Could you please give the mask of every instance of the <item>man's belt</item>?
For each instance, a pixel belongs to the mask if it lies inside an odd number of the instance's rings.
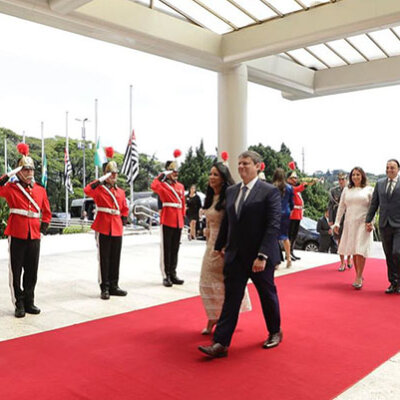
[[[97,211],[103,212],[106,213],[113,215],[120,215],[120,211],[116,209],[107,208],[103,207],[97,207]]]
[[[168,207],[181,209],[182,207],[182,205],[177,203],[167,202],[165,202],[161,205],[164,207]]]
[[[37,213],[29,210],[12,208],[10,209],[10,213],[25,216],[29,218],[40,218],[40,213]]]
[[[294,205],[294,209],[303,209],[303,206],[298,205]]]

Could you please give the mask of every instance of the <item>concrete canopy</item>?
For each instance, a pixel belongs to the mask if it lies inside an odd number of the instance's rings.
[[[223,16],[224,10],[213,10],[209,0],[188,0],[184,3],[174,0],[139,0],[0,0],[0,12],[28,20],[190,64],[215,71],[223,71],[243,63],[247,64],[248,80],[280,90],[287,99],[299,99],[396,84],[400,81],[400,50],[387,51],[368,33],[389,28],[400,44],[400,31],[395,30],[400,23],[400,2],[396,0],[321,0],[316,2],[291,0],[297,6],[285,13],[276,9],[273,1],[257,0],[261,4],[269,4],[273,16],[264,20],[245,8],[245,0],[223,0],[227,5],[246,16],[247,20],[241,23],[231,22],[229,14]],[[332,67],[312,51],[312,46],[323,44],[334,52],[333,41],[344,40],[364,57],[361,63],[349,61],[340,55],[344,65]],[[227,33],[220,34],[207,29],[197,16],[181,10],[179,5],[192,3],[227,26]],[[367,33],[373,44],[382,50],[382,57],[369,57],[355,46],[350,37]],[[305,49],[316,61],[317,67],[300,61],[295,55],[296,49]],[[172,13],[166,13],[169,4]],[[157,3],[165,8],[156,8]]]

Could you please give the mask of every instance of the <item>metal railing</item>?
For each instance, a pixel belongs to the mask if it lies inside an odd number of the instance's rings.
[[[153,225],[158,225],[159,221],[159,216],[158,212],[155,211],[150,208],[143,205],[138,204],[133,207],[132,214],[133,217],[136,217],[136,221],[138,225],[140,225],[144,227],[150,231]]]

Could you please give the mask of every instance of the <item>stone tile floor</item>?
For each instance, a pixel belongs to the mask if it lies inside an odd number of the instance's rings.
[[[6,340],[108,316],[126,312],[198,295],[198,282],[201,263],[205,245],[202,241],[188,242],[184,236],[179,257],[179,274],[185,281],[184,285],[165,289],[161,284],[161,274],[159,268],[159,237],[157,231],[150,234],[124,236],[121,264],[120,286],[130,292],[126,298],[113,297],[108,301],[100,301],[97,280],[98,270],[96,246],[93,234],[66,235],[45,236],[42,241],[38,283],[36,293],[37,305],[43,310],[39,316],[28,315],[22,319],[15,319],[13,312],[8,284],[8,240],[0,240],[0,340]],[[400,398],[400,352],[345,392],[338,396],[337,400],[388,400]],[[292,268],[287,269],[283,263],[275,275],[279,276],[337,261],[337,255],[299,252],[302,259],[294,263]],[[383,254],[379,243],[375,243],[371,256],[383,258]]]

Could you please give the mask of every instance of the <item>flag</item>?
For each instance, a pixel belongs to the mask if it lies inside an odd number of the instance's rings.
[[[69,149],[65,148],[65,159],[64,157],[65,165],[64,173],[65,185],[66,187],[70,193],[74,193],[72,184],[71,180],[72,172],[72,165],[70,161],[69,156],[68,150]]]
[[[99,137],[96,144],[95,161],[95,165],[101,168],[105,162],[106,163],[108,161],[103,148],[100,144],[100,139]]]
[[[48,175],[47,172],[47,158],[45,152],[43,156],[42,174],[41,182],[42,186],[46,188],[47,186]]]
[[[128,184],[133,183],[137,176],[139,172],[139,157],[137,149],[135,133],[132,130],[132,135],[128,143],[124,157],[123,164],[121,169],[121,173],[126,175]]]

